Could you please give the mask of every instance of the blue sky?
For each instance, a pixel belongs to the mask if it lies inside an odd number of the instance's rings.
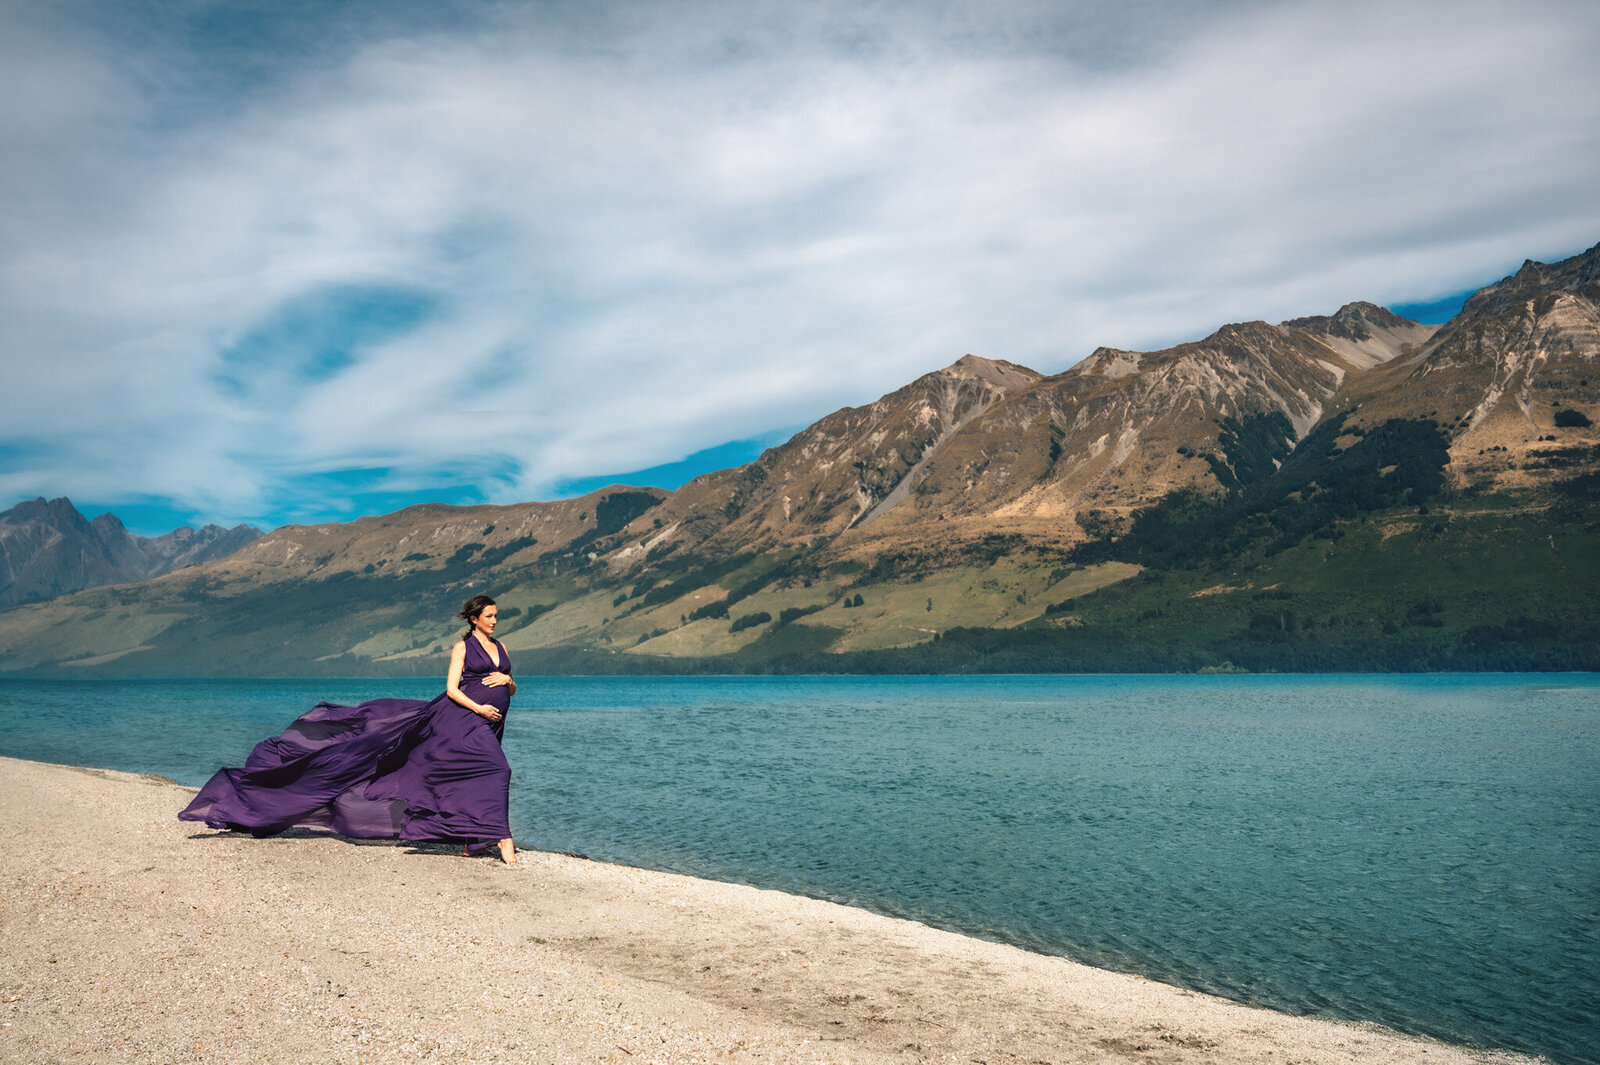
[[[324,0],[0,1],[0,502],[67,494],[89,514],[111,509],[142,533],[198,522],[277,524],[348,519],[424,500],[502,503],[567,495],[613,480],[671,485],[701,470],[739,463],[835,408],[863,403],[971,352],[1059,373],[1100,345],[1146,350],[1206,335],[1224,322],[1324,314],[1358,298],[1438,317],[1445,303],[1534,259],[1561,259],[1599,241],[1600,15],[1590,0],[1436,3],[1364,0],[873,2]]]

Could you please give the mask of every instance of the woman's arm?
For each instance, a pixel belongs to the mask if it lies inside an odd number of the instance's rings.
[[[500,720],[502,715],[494,708],[476,702],[465,695],[460,688],[460,682],[463,671],[466,648],[464,640],[456,643],[452,650],[447,679],[446,694],[456,703],[491,722]]]

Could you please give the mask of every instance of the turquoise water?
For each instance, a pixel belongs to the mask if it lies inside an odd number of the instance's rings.
[[[1295,1012],[1365,1020],[1472,1044],[1532,1051],[1565,1063],[1600,1063],[1600,677],[1593,675],[1371,677],[525,678],[509,720],[505,746],[514,768],[513,825],[523,845],[805,893]],[[0,754],[157,773],[194,785],[317,701],[436,694],[438,682],[324,681],[0,682]]]

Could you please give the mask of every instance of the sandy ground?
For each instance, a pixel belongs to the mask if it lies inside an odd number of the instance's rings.
[[[1447,1063],[1518,1060],[1401,1036],[1380,1029],[1291,1017],[824,902],[542,853],[526,853],[519,869],[433,847],[360,843],[305,834],[258,841],[174,819],[193,791],[157,778],[0,759],[0,811],[10,832],[0,851],[0,1061],[17,1065],[52,1062],[240,1062],[254,1065],[363,1062],[963,1062]]]

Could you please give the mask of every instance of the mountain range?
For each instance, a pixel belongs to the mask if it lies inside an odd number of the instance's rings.
[[[0,608],[53,597],[91,587],[136,582],[223,557],[263,534],[258,530],[242,524],[230,529],[210,524],[198,530],[185,526],[151,539],[131,534],[115,516],[106,512],[89,521],[65,498],[37,498],[0,513]]]
[[[1600,432],[1600,245],[1559,264],[1533,263],[1477,293],[1443,326],[1421,325],[1369,303],[1350,303],[1331,315],[1227,325],[1206,338],[1152,353],[1102,348],[1060,375],[970,354],[867,405],[831,413],[749,464],[704,475],[673,491],[615,485],[575,500],[478,507],[421,506],[345,524],[283,527],[224,556],[138,583],[57,597],[48,609],[74,620],[69,637],[39,647],[37,605],[0,612],[0,672],[308,674],[438,673],[456,600],[487,590],[501,602],[502,636],[525,670],[1056,670],[1600,668]]]

